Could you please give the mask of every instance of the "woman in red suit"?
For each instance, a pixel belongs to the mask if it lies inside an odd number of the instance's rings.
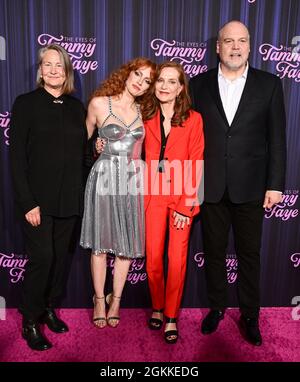
[[[187,81],[182,66],[174,62],[165,62],[159,66],[157,79],[155,85],[155,99],[149,114],[149,119],[145,121],[146,136],[145,141],[145,151],[147,168],[146,175],[145,204],[146,228],[146,266],[152,302],[153,312],[148,325],[152,329],[160,329],[163,323],[163,314],[166,319],[164,336],[167,343],[176,343],[178,336],[176,320],[180,306],[186,271],[186,263],[191,225],[193,218],[200,211],[197,192],[200,183],[204,146],[203,127],[201,115],[191,109],[191,102],[188,93]],[[166,281],[164,275],[164,252],[167,229],[169,234],[168,257],[168,269]]]

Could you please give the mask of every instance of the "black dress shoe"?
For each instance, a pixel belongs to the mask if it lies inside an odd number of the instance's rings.
[[[211,309],[209,313],[207,315],[203,320],[202,322],[201,329],[202,334],[210,334],[214,332],[218,327],[220,320],[222,320],[224,317],[224,311]]]
[[[52,346],[50,342],[46,339],[40,331],[39,325],[36,321],[23,319],[22,336],[27,342],[27,344],[31,349],[41,351],[50,349]]]
[[[241,315],[240,320],[240,327],[241,333],[246,340],[250,343],[256,346],[260,346],[262,343],[262,339],[261,334],[259,328],[258,319],[254,318],[247,318]]]
[[[69,331],[68,327],[62,320],[58,318],[53,308],[46,308],[46,310],[41,319],[41,322],[46,324],[50,330],[56,333],[64,333]]]

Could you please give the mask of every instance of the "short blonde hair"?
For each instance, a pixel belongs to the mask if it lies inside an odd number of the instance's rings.
[[[59,45],[55,44],[51,44],[47,46],[42,48],[38,52],[38,67],[36,81],[38,87],[44,87],[44,81],[41,75],[41,66],[44,56],[47,51],[52,50],[57,51],[60,56],[61,60],[64,70],[66,78],[62,88],[62,94],[69,94],[75,91],[74,82],[74,73],[72,64],[69,56],[67,52],[64,48]]]

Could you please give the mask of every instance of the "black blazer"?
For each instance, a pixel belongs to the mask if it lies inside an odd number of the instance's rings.
[[[36,206],[41,206],[41,214],[63,217],[82,214],[84,185],[83,178],[83,169],[84,153],[87,137],[85,123],[85,108],[79,100],[69,95],[64,95],[59,98],[59,102],[52,102],[57,100],[42,87],[29,93],[17,97],[12,109],[12,117],[10,127],[10,152],[12,176],[16,201],[20,211],[23,215]]]
[[[228,124],[219,93],[217,68],[196,76],[190,80],[190,91],[194,109],[201,113],[204,123],[205,148],[204,157],[204,201],[214,203],[220,201],[227,186],[231,202],[240,203],[263,199],[266,190],[274,190],[283,191],[284,187],[286,160],[286,148],[285,127],[286,121],[282,87],[280,79],[274,75],[260,70],[254,69],[250,67],[242,96],[235,117],[230,127]]]

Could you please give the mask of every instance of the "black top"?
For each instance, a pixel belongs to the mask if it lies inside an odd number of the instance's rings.
[[[165,119],[161,111],[160,113],[160,122],[161,140],[161,146],[159,160],[158,172],[165,172],[164,165],[164,161],[165,159],[167,160],[168,158],[164,158],[164,155],[167,142],[168,138],[169,135],[165,136],[165,132],[164,128],[163,123]]]
[[[84,153],[87,137],[85,122],[86,113],[83,104],[77,99],[69,95],[64,95],[58,98],[54,97],[43,88],[27,93],[16,98],[12,109],[12,116],[10,128],[10,147],[12,175],[17,205],[22,210],[22,216],[35,207],[40,205],[42,214],[60,217],[66,217],[74,215],[81,215],[83,207],[83,167]]]

